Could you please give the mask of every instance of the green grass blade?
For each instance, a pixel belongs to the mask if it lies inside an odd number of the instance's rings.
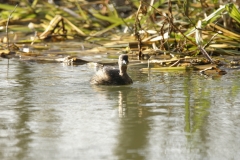
[[[239,23],[240,23],[240,13],[236,6],[232,3],[228,4],[225,6],[225,8],[228,12],[231,17]]]

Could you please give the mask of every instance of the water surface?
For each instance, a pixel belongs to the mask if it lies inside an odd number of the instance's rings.
[[[0,160],[71,160],[75,159],[133,160],[180,159],[184,160],[191,159],[224,159],[238,159],[240,155],[240,81],[240,72],[236,70],[229,70],[227,75],[220,77],[214,77],[204,78],[196,72],[174,72],[145,74],[140,72],[138,68],[129,68],[129,74],[134,81],[134,85],[122,86],[93,86],[89,84],[89,80],[95,71],[87,64],[75,66],[69,66],[59,63],[47,63],[25,62],[13,59],[9,60],[9,66],[7,59],[0,59],[0,102]]]

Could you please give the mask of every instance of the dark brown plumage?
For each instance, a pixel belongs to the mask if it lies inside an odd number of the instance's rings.
[[[128,76],[127,71],[127,66],[129,62],[128,59],[128,55],[123,54],[119,56],[118,65],[119,65],[119,69],[117,69],[109,67],[103,67],[102,69],[98,70],[96,74],[91,78],[90,82],[91,84],[100,85],[126,85],[131,84],[133,83],[132,79]]]

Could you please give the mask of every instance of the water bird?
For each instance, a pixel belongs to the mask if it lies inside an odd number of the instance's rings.
[[[129,62],[128,59],[128,55],[124,54],[122,54],[121,56],[120,54],[118,61],[119,69],[115,68],[112,68],[108,66],[105,66],[97,71],[97,73],[91,78],[90,82],[91,84],[100,85],[126,85],[131,84],[133,83],[132,79],[128,76],[127,71],[127,66]]]

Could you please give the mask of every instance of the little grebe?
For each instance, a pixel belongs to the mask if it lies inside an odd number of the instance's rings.
[[[90,82],[91,84],[100,85],[126,85],[131,84],[133,83],[132,79],[128,76],[127,71],[127,66],[129,62],[128,59],[128,55],[122,54],[121,56],[120,54],[118,61],[119,69],[112,68],[108,67],[104,67],[98,70],[96,74],[91,78]]]

